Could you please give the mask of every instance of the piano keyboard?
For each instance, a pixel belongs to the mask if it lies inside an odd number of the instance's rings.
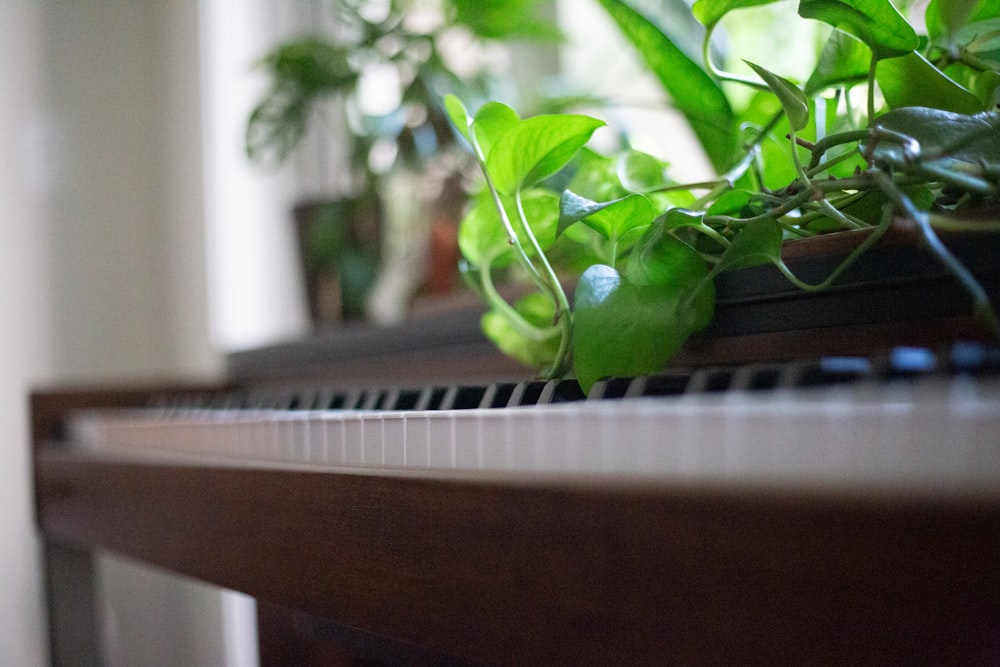
[[[974,346],[955,349],[946,364],[927,350],[898,350],[884,359],[843,358],[804,363],[722,369],[603,382],[584,399],[574,383],[532,383],[403,391],[385,390],[339,394],[318,389],[219,395],[163,401],[146,408],[76,412],[68,425],[71,444],[99,455],[138,457],[149,461],[192,462],[248,466],[309,466],[318,470],[489,475],[514,479],[531,475],[632,482],[696,482],[768,485],[828,484],[853,488],[882,488],[1000,495],[1000,383],[994,351]]]

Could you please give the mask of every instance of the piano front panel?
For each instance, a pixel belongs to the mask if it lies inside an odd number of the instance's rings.
[[[904,494],[724,487],[691,482],[668,485],[518,482],[434,475],[335,474],[310,469],[151,463],[47,452],[38,458],[40,521],[48,539],[112,551],[349,626],[470,661],[495,664],[990,664],[1000,627],[1000,506],[994,498],[914,498]]]

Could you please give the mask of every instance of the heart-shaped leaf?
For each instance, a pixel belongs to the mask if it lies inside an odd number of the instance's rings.
[[[617,176],[623,186],[628,190],[639,193],[648,193],[662,188],[670,183],[667,173],[668,164],[647,153],[634,150],[630,150],[623,153],[618,159],[616,167]]]
[[[706,262],[698,252],[672,235],[662,220],[658,220],[645,233],[629,256],[625,271],[625,275],[630,282],[637,285],[660,285],[693,286],[702,280],[709,272]]]
[[[488,158],[493,145],[512,128],[518,125],[521,121],[516,112],[508,106],[498,102],[488,102],[482,106],[476,114],[470,130],[475,135],[476,141],[484,157]]]
[[[722,271],[735,270],[766,263],[781,263],[782,229],[773,218],[764,218],[747,224],[735,237],[712,271],[716,274]]]
[[[609,240],[617,240],[626,233],[639,227],[648,226],[655,216],[655,210],[647,198],[639,194],[635,194],[609,202],[594,202],[579,196],[568,190],[563,193],[560,202],[560,214],[558,232],[564,231],[568,226],[581,221]]]
[[[575,297],[573,345],[574,368],[578,380],[586,392],[598,380],[607,376],[629,376],[658,372],[681,347],[691,332],[682,322],[677,312],[685,291],[675,286],[637,286],[625,281],[614,268],[596,264],[583,273],[577,286]]]
[[[668,228],[662,219],[655,222],[647,231],[629,256],[624,275],[628,282],[640,286],[665,286],[682,288],[691,298],[683,300],[678,313],[679,322],[692,331],[699,330],[708,325],[714,313],[715,295],[714,282],[707,279],[710,271],[706,262],[698,252],[669,233]],[[688,294],[695,289],[699,290],[693,295]]]
[[[972,114],[983,110],[983,105],[979,98],[947,76],[920,54],[914,52],[902,57],[881,61],[878,65],[876,77],[885,98],[891,108],[900,109],[907,107],[931,107],[963,114]]]
[[[900,168],[907,168],[916,157],[934,159],[937,163],[953,168],[962,163],[994,175],[1000,175],[1000,112],[984,112],[973,115],[958,114],[932,108],[910,107],[892,111],[882,115],[873,124],[873,128],[890,130],[893,134],[906,136],[916,140],[918,155],[913,155],[913,145],[906,147],[892,141],[880,140],[871,149],[872,157],[878,162]]]
[[[538,116],[524,120],[511,127],[498,138],[487,156],[487,169],[497,189],[504,194],[513,195],[517,190],[534,184],[562,169],[589,140],[596,129],[604,125],[603,121],[582,115],[564,114]],[[479,119],[478,114],[476,124],[478,138]]]
[[[551,365],[557,355],[559,346],[559,335],[551,327],[554,311],[553,302],[541,294],[536,293],[525,296],[515,304],[515,311],[539,332],[547,330],[552,331],[548,335],[531,333],[527,333],[520,328],[503,312],[493,309],[484,314],[481,320],[482,331],[503,353],[523,364],[539,371]]]

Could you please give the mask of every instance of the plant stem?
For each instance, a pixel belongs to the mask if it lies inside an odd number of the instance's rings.
[[[828,135],[816,142],[812,150],[812,157],[808,169],[816,169],[820,164],[823,154],[835,146],[862,140],[869,137],[870,132],[866,129],[860,130],[849,131]]]
[[[474,134],[469,132],[469,137],[473,150],[496,210],[507,235],[509,244],[513,247],[516,257],[528,272],[532,279],[540,287],[544,286],[538,271],[527,255],[511,222],[498,192],[487,170],[485,156]]]
[[[704,218],[706,223],[710,222],[733,227],[742,227],[758,220],[770,218],[779,218],[794,210],[807,201],[814,195],[814,191],[808,188],[783,201],[779,206],[758,215],[745,218],[739,218],[721,215],[708,217]]]
[[[968,269],[961,263],[941,241],[932,227],[929,214],[917,208],[906,194],[901,191],[885,173],[878,170],[871,170],[873,179],[885,193],[917,226],[923,240],[939,260],[959,281],[973,298],[974,312],[992,332],[996,336],[1000,336],[1000,321],[984,288]]]
[[[496,289],[492,279],[491,273],[488,269],[481,271],[481,284],[484,296],[490,307],[499,311],[507,318],[521,335],[534,341],[542,341],[559,332],[557,327],[539,328],[524,319],[522,315],[503,298]]]
[[[722,81],[737,83],[749,86],[758,90],[768,90],[768,87],[763,82],[744,76],[724,71],[717,67],[712,61],[710,52],[711,38],[715,28],[715,24],[706,30],[702,45],[702,56],[706,69],[713,75]]]
[[[520,187],[514,193],[516,208],[525,234],[536,253],[543,268],[543,281],[546,285],[546,290],[555,303],[555,323],[561,327],[562,333],[558,350],[553,364],[548,373],[549,378],[561,377],[567,367],[572,333],[572,315],[567,297],[557,276],[531,229],[524,213]]]
[[[867,103],[868,123],[871,124],[875,117],[875,94],[876,70],[878,61],[877,57],[873,54],[870,64],[868,78]]]
[[[930,225],[937,230],[955,232],[976,232],[989,233],[1000,232],[1000,221],[994,221],[959,219],[932,213],[928,213]]]
[[[827,288],[845,271],[851,266],[871,247],[881,238],[891,225],[893,217],[893,205],[886,205],[883,209],[883,214],[879,224],[875,227],[865,240],[855,248],[841,264],[824,280],[817,284],[806,283],[793,274],[784,262],[780,262],[775,265],[787,279],[799,288],[808,291],[821,291]]]

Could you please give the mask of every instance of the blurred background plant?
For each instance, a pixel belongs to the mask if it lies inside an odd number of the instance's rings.
[[[339,98],[343,102],[353,141],[353,166],[369,177],[385,173],[398,164],[422,164],[455,142],[442,108],[442,97],[449,92],[474,100],[508,96],[502,76],[505,56],[499,44],[514,40],[556,40],[559,34],[553,23],[539,17],[544,0],[331,0],[333,19],[331,31],[300,36],[274,47],[257,65],[269,75],[270,88],[250,114],[246,137],[247,155],[260,162],[285,160],[298,145],[313,122],[319,103]]]
[[[511,99],[514,87],[505,75],[510,55],[503,45],[512,42],[555,42],[560,32],[544,14],[546,0],[331,0],[329,29],[299,36],[277,45],[260,59],[256,67],[268,76],[268,89],[250,113],[246,131],[246,154],[261,165],[276,165],[288,160],[312,129],[346,121],[349,163],[338,179],[346,185],[336,201],[299,202],[295,210],[313,319],[321,324],[334,319],[364,314],[377,321],[392,321],[403,317],[408,300],[421,281],[415,280],[429,260],[455,264],[454,231],[462,201],[459,179],[468,166],[467,154],[459,150],[442,108],[444,94],[457,92],[469,100]],[[450,224],[453,231],[431,227]],[[435,238],[439,247],[426,247]]]

